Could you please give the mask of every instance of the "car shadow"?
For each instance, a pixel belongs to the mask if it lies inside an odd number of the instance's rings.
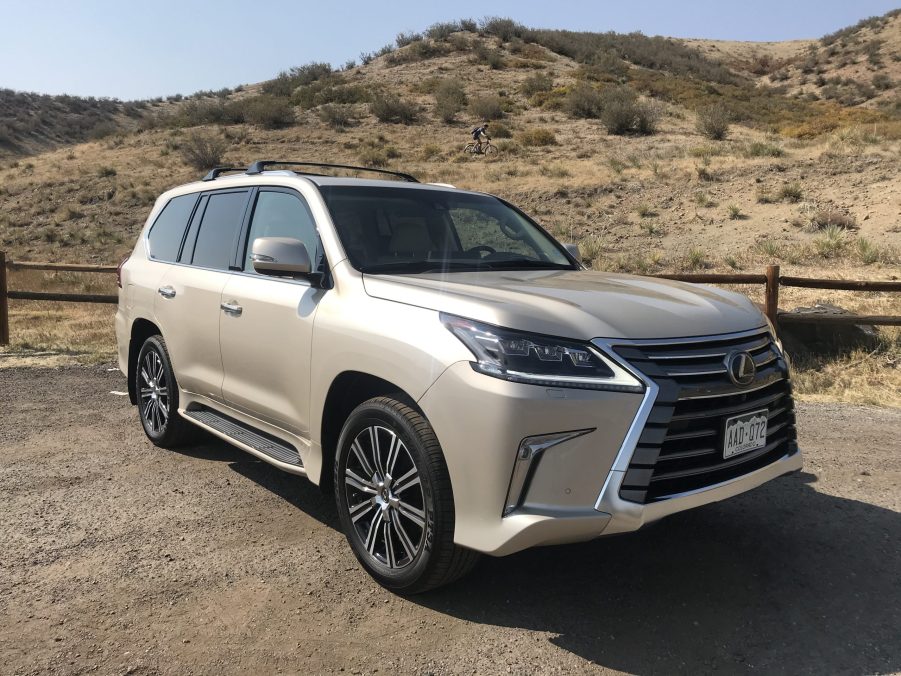
[[[550,642],[602,667],[640,674],[707,673],[712,671],[770,673],[883,673],[901,670],[901,514],[858,501],[826,495],[814,490],[815,476],[803,473],[780,479],[734,499],[675,516],[639,532],[575,545],[533,549],[502,559],[486,558],[472,574],[453,586],[413,599],[434,610],[472,622],[551,633]]]
[[[551,643],[599,666],[639,674],[705,673],[717,670],[732,673],[887,673],[901,669],[901,514],[863,502],[824,494],[815,489],[816,476],[803,472],[771,482],[743,496],[673,516],[638,532],[574,545],[536,548],[503,558],[484,557],[474,571],[455,584],[408,600],[441,613],[475,623],[547,633]],[[226,460],[231,468],[334,530],[341,530],[332,499],[310,484],[227,446],[213,440],[196,451],[199,457]]]

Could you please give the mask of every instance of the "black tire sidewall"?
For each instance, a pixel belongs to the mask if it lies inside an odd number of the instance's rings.
[[[173,435],[174,422],[178,415],[178,387],[164,341],[161,336],[157,335],[149,338],[144,342],[138,355],[134,374],[135,382],[135,390],[137,394],[139,418],[146,436],[154,443],[158,445],[165,445],[170,442]],[[169,392],[168,419],[161,432],[155,433],[148,427],[141,409],[140,393],[141,387],[141,366],[146,355],[151,351],[157,352],[165,372],[167,385]]]
[[[434,471],[424,450],[422,441],[407,419],[382,402],[366,402],[356,409],[347,420],[340,436],[335,465],[335,494],[339,517],[343,529],[354,554],[362,566],[383,586],[399,593],[413,587],[431,571],[435,544],[440,541],[438,535],[447,526],[446,521],[454,516],[439,513]],[[352,441],[359,432],[372,425],[380,425],[388,428],[397,434],[406,445],[418,470],[423,491],[426,516],[425,541],[413,564],[394,571],[373,558],[366,550],[357,533],[349,515],[343,478]]]

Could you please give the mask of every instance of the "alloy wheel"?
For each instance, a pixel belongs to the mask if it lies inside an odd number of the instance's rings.
[[[141,416],[152,434],[158,435],[163,432],[168,421],[170,404],[168,383],[163,362],[157,350],[151,349],[146,352],[140,367],[140,404]]]

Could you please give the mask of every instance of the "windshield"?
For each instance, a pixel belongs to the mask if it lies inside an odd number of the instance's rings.
[[[347,186],[322,186],[320,190],[328,207],[349,260],[356,269],[368,273],[415,273],[419,272],[526,269],[573,269],[577,268],[553,239],[521,214],[495,197],[446,191],[403,188]]]

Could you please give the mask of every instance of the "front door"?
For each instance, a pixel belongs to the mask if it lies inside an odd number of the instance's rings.
[[[309,438],[310,366],[313,324],[318,304],[325,291],[313,287],[306,281],[260,275],[254,272],[250,258],[252,242],[259,237],[291,237],[305,242],[314,268],[321,263],[323,254],[312,215],[304,199],[292,189],[260,188],[254,201],[248,236],[244,245],[243,271],[231,275],[223,291],[223,305],[232,308],[220,316],[220,341],[224,375],[223,396],[230,406],[305,438]]]

